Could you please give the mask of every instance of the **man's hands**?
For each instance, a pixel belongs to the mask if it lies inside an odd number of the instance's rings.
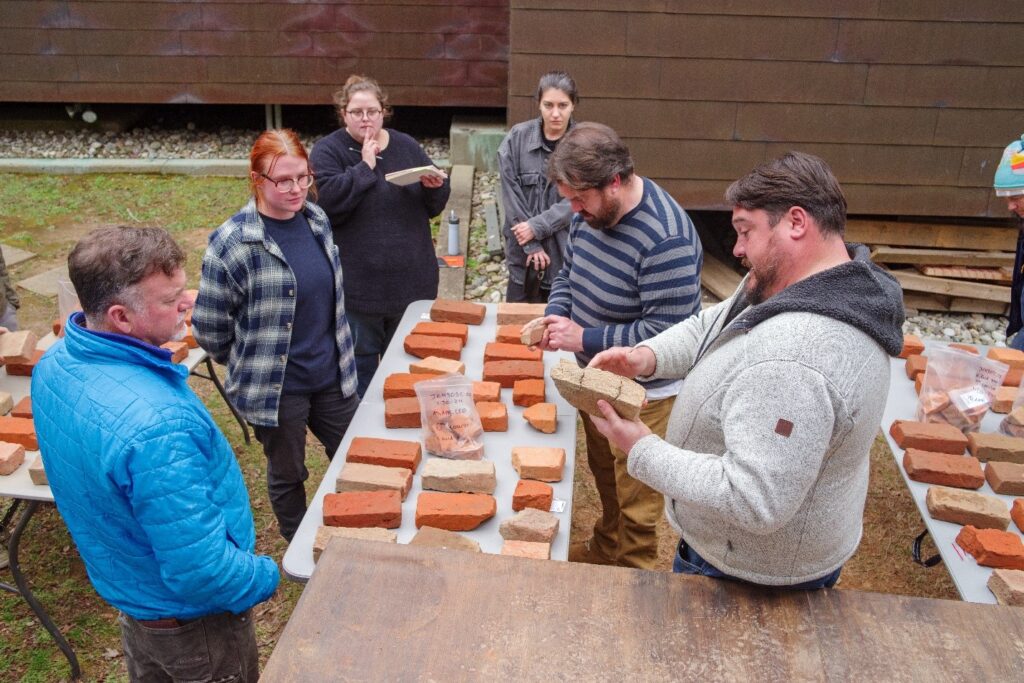
[[[617,374],[628,378],[645,377],[653,374],[656,369],[656,358],[654,352],[648,347],[640,346],[638,347],[614,347],[601,352],[592,358],[588,366]]]
[[[550,262],[550,258],[545,251],[541,249],[527,256],[526,261],[526,266],[528,267],[532,266],[535,270],[540,271],[546,269]]]
[[[538,346],[544,350],[561,350],[573,352],[583,352],[582,340],[583,336],[583,327],[563,316],[550,315],[543,318],[545,329],[544,335]]]
[[[534,239],[535,237],[533,230],[527,221],[523,221],[512,226],[511,231],[519,244],[522,245]]]
[[[629,421],[622,418],[618,415],[607,401],[599,400],[598,406],[602,413],[603,417],[591,416],[591,420],[600,433],[608,439],[610,443],[623,452],[628,454],[637,441],[652,433],[650,429],[640,420]]]

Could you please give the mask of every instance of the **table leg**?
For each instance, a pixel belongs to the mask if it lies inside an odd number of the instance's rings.
[[[249,429],[244,419],[233,405],[226,393],[214,370],[213,363],[208,355],[204,360],[207,370],[209,374],[203,374],[195,369],[193,369],[192,374],[202,378],[210,380],[213,383],[242,429],[245,442],[247,445],[251,444]]]
[[[79,663],[72,647],[60,632],[46,611],[32,593],[18,562],[18,552],[21,536],[30,519],[39,506],[40,501],[27,501],[26,506],[19,519],[12,533],[8,547],[10,567],[17,587],[16,592],[20,593],[67,659],[71,668],[71,675],[73,679],[79,679],[81,675]],[[2,588],[11,589],[8,585],[0,584]]]

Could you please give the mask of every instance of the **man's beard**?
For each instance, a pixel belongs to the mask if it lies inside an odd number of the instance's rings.
[[[178,325],[175,332],[169,341],[180,341],[184,340],[188,332],[188,327],[185,323],[185,314],[182,314],[179,319]]]
[[[777,252],[772,251],[766,254],[764,263],[754,267],[747,259],[743,259],[743,263],[749,270],[749,277],[745,288],[748,299],[752,305],[758,305],[774,295],[769,293],[777,284],[779,277],[779,271],[782,264],[782,260]]]
[[[619,214],[621,207],[621,201],[616,198],[609,198],[600,208],[598,214],[587,214],[586,222],[591,227],[598,230],[605,230],[617,225]]]

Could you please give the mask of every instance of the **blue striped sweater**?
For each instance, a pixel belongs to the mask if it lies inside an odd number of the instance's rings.
[[[576,354],[577,361],[583,366],[598,352],[614,346],[633,346],[700,312],[700,274],[702,263],[702,247],[694,225],[687,214],[669,194],[648,179],[642,178],[644,190],[640,203],[615,226],[605,230],[592,229],[577,213],[572,219],[564,265],[554,281],[545,314],[566,316],[583,327],[583,352]],[[670,384],[672,380],[659,379],[643,383],[649,389]]]

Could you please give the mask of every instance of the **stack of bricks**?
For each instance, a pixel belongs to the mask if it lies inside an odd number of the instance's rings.
[[[917,335],[909,334],[904,335],[903,346],[899,358],[904,359],[908,358],[911,355],[919,355],[924,353],[925,346],[922,340]]]
[[[12,360],[5,361],[5,365],[6,373],[10,376],[31,376],[34,368],[44,354],[43,350],[37,348],[31,355],[28,361],[24,362]],[[0,335],[1,338],[8,335]]]

